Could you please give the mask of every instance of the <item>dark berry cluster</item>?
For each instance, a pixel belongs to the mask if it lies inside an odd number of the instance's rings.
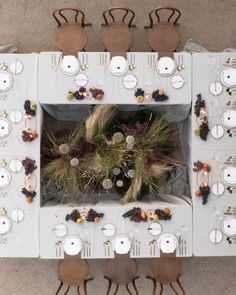
[[[24,108],[26,115],[28,115],[34,117],[36,114],[36,108],[37,108],[36,104],[35,104],[31,102],[29,101],[31,100],[26,100],[24,103]]]
[[[148,218],[146,212],[144,211],[139,207],[134,207],[134,208],[128,211],[122,215],[122,217],[127,218],[129,218],[130,221],[138,223],[141,222],[147,222],[148,220]]]
[[[98,99],[96,100],[100,100],[102,99],[104,95],[104,91],[101,89],[94,88],[90,88],[89,90],[91,93],[93,98]]]
[[[85,98],[86,94],[86,88],[82,87],[77,91],[73,92],[73,95],[76,100],[83,100]]]
[[[198,94],[197,97],[197,99],[194,106],[194,113],[198,118],[200,115],[200,113],[201,109],[206,107],[205,100],[203,100],[201,94]]]
[[[26,157],[22,162],[23,166],[25,170],[25,175],[28,175],[32,173],[37,167],[36,165],[35,167],[35,160],[29,159],[31,158]]]
[[[203,185],[199,187],[199,191],[201,192],[202,202],[203,206],[204,205],[207,203],[209,194],[210,194],[210,189],[209,185]]]
[[[135,92],[135,97],[142,96],[143,97],[145,92],[143,92],[145,91],[140,88],[137,88]]]
[[[65,220],[67,221],[71,220],[75,222],[77,222],[77,220],[81,218],[80,212],[76,209],[72,211],[72,213],[66,215]]]
[[[34,132],[24,130],[23,132],[22,130],[22,140],[25,142],[31,142],[37,138],[38,136],[37,132],[36,131],[32,131]]]
[[[99,222],[104,216],[104,214],[102,213],[98,213],[94,210],[91,208],[88,213],[86,219],[87,222]]]
[[[166,220],[171,220],[172,216],[170,213],[170,209],[168,208],[164,208],[166,209],[161,210],[163,209],[157,209],[154,211],[154,215],[155,214],[157,215],[159,220],[163,220],[168,221]]]
[[[202,170],[208,172],[210,172],[211,168],[210,165],[207,164],[200,161],[196,161],[198,162],[194,162],[193,166],[194,165],[193,171],[196,172],[198,172]]]
[[[33,198],[36,196],[36,192],[35,191],[31,191],[27,189],[25,187],[21,189],[23,190],[21,191],[23,195],[24,194],[26,196],[27,200],[28,203],[32,203],[33,202]]]
[[[168,100],[170,98],[166,95],[165,94],[163,90],[161,90],[157,89],[156,91],[152,92],[152,96],[153,100],[157,101],[155,102],[160,102]]]
[[[202,140],[206,141],[207,139],[207,138],[209,131],[208,123],[206,122],[202,123],[199,127],[199,136]]]

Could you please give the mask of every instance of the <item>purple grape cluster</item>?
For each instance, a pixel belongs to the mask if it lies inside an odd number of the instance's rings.
[[[197,99],[194,106],[194,114],[198,117],[200,116],[200,112],[201,108],[205,108],[206,107],[205,100],[203,100],[201,94],[198,94],[197,97]]]
[[[73,95],[76,100],[83,100],[85,97],[84,93],[86,92],[86,88],[82,87],[77,91],[73,92]]]
[[[171,214],[167,214],[161,209],[157,209],[156,208],[155,213],[159,218],[159,220],[163,220],[168,221],[166,220],[171,220],[172,216]]]
[[[25,175],[28,175],[32,173],[37,167],[36,165],[35,167],[35,160],[29,159],[31,158],[26,157],[22,162],[23,166],[25,170]]]
[[[145,93],[144,90],[140,89],[142,88],[137,88],[135,92],[135,97],[142,96],[144,96]]]
[[[169,98],[168,96],[164,94],[164,92],[159,90],[158,88],[156,91],[152,92],[152,97],[154,101],[159,102],[165,101],[169,99]]]
[[[26,115],[28,115],[34,117],[36,114],[36,110],[35,110],[31,108],[31,104],[30,100],[26,100],[24,103],[24,108]]]
[[[81,216],[78,210],[76,209],[72,211],[72,213],[66,215],[65,220],[67,221],[71,220],[75,222],[77,221],[77,218],[78,220]]]
[[[96,100],[100,100],[102,99],[104,95],[104,91],[101,89],[94,88],[90,88],[89,90],[91,93],[93,98],[98,99]]]
[[[27,190],[25,187],[21,189],[23,190],[21,191],[23,195],[24,194],[27,198],[28,196],[35,197],[36,196],[36,192],[34,191]]]
[[[142,222],[147,222],[148,220],[148,218],[145,212],[140,209],[142,208],[138,207],[132,207],[134,208],[130,210],[123,214],[122,217],[127,218],[129,218],[129,220],[137,223]]]
[[[205,205],[207,203],[209,194],[210,194],[210,186],[208,185],[203,185],[205,186],[201,186],[200,185],[199,190],[201,193],[202,200],[202,204]]]
[[[202,123],[199,128],[200,130],[199,136],[202,140],[206,141],[207,139],[207,138],[209,131],[208,123]]]
[[[91,208],[88,213],[86,219],[87,222],[95,222],[99,220],[104,217],[104,214],[102,213],[98,213],[93,209]]]

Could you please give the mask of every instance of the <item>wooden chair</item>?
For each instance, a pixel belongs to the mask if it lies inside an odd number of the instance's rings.
[[[157,287],[156,288],[157,281],[160,285],[160,295],[163,294],[163,285],[169,284],[174,293],[178,295],[178,291],[174,288],[173,283],[175,283],[176,282],[181,290],[183,295],[185,295],[185,291],[179,279],[181,275],[181,263],[179,258],[173,257],[167,257],[163,256],[161,257],[152,259],[150,264],[151,274],[150,276],[146,276],[146,278],[152,280],[153,282],[153,295],[156,295]]]
[[[107,262],[104,271],[104,278],[108,280],[108,288],[106,294],[107,295],[109,295],[112,285],[113,284],[117,285],[115,290],[114,295],[118,293],[119,286],[124,285],[125,285],[127,290],[130,295],[132,295],[132,294],[128,286],[131,282],[135,292],[135,295],[138,295],[138,291],[135,282],[138,278],[137,273],[138,269],[136,260],[130,258],[130,254],[118,255],[120,254],[115,254],[115,258],[107,260]]]
[[[93,280],[93,278],[91,278],[87,279],[89,271],[89,267],[87,261],[83,259],[82,259],[78,256],[66,256],[66,253],[65,255],[65,259],[59,261],[57,270],[58,278],[60,282],[60,284],[58,290],[56,291],[56,295],[58,295],[63,286],[63,285],[67,286],[66,293],[65,291],[64,295],[68,293],[71,286],[72,287],[76,287],[78,295],[80,295],[80,286],[83,285],[84,295],[87,295],[87,282],[91,280]]]
[[[84,50],[87,43],[87,34],[84,28],[87,26],[91,26],[91,23],[85,23],[85,17],[84,12],[79,9],[75,8],[62,8],[54,11],[53,16],[57,23],[56,42],[58,48],[65,54],[76,54],[81,51]],[[75,12],[75,18],[73,22],[69,22],[67,17],[64,14],[70,12]],[[78,22],[78,15],[82,16],[80,22]]]
[[[114,7],[109,9],[108,9],[103,12],[104,23],[101,25],[105,27],[103,34],[103,43],[106,51],[113,52],[125,52],[129,51],[133,43],[134,38],[130,28],[137,27],[133,23],[135,17],[135,13],[131,9],[122,7]],[[113,12],[118,12],[122,13],[123,17],[122,17],[121,21],[116,21]],[[109,24],[108,20],[108,16],[110,17],[111,21]]]
[[[174,52],[177,48],[179,44],[180,40],[180,35],[176,27],[178,23],[181,13],[178,9],[170,7],[158,7],[149,13],[149,17],[150,23],[149,25],[144,27],[146,29],[150,29],[148,37],[149,44],[153,51],[160,52]],[[166,22],[162,21],[159,14],[162,10],[163,11],[171,12]],[[157,24],[154,24],[153,19],[154,13],[157,19]]]

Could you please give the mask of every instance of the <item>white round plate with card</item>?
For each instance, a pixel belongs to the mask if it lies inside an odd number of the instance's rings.
[[[4,71],[0,71],[0,92],[8,91],[11,88],[13,84],[13,79],[9,72]]]
[[[185,82],[184,78],[180,75],[177,75],[173,76],[170,82],[172,87],[176,89],[178,89],[182,88]]]
[[[221,83],[216,81],[212,82],[209,86],[209,91],[212,95],[217,96],[221,94],[223,90],[223,87]]]
[[[121,76],[125,74],[127,72],[128,68],[128,63],[126,59],[122,56],[113,56],[111,60],[109,66],[109,70],[113,75],[117,76]]]
[[[211,130],[211,133],[212,137],[216,139],[221,139],[219,138],[223,137],[224,133],[224,128],[220,125],[216,124],[218,125],[214,125]]]
[[[232,68],[226,68],[228,69],[224,69],[221,73],[221,76],[220,74],[222,84],[227,87],[232,87],[236,86],[236,69]]]
[[[56,237],[60,238],[65,237],[68,231],[67,226],[63,224],[60,224],[56,225],[54,229],[53,228],[54,233],[56,236]]]
[[[17,208],[13,210],[11,214],[11,218],[14,222],[18,223],[22,221],[24,218],[24,213],[21,209]]]
[[[73,256],[77,255],[81,252],[82,246],[82,242],[79,237],[78,237],[74,235],[71,235],[69,236],[63,240],[62,247],[62,248],[67,255]]]
[[[229,216],[225,217],[222,221],[222,230],[225,235],[229,237],[234,237],[236,234],[236,218],[232,216]]]
[[[153,222],[153,224],[152,222],[148,228],[149,233],[154,236],[159,236],[157,235],[161,234],[162,230],[162,226],[157,222]]]
[[[23,166],[22,161],[21,161],[17,159],[14,159],[9,162],[9,166],[10,170],[14,173],[20,172]]]
[[[13,60],[10,64],[9,68],[12,74],[20,74],[23,70],[23,64],[18,60]]]
[[[235,185],[236,183],[236,167],[232,166],[227,166],[229,167],[225,167],[222,171],[222,179],[225,184],[230,185]]]
[[[125,235],[119,235],[113,239],[112,244],[112,249],[118,254],[126,254],[130,251],[131,247],[131,241],[129,237]]]
[[[68,55],[63,57],[60,67],[61,71],[66,75],[75,75],[80,69],[80,65],[78,59],[76,57],[71,55]]]
[[[9,118],[12,123],[16,124],[20,122],[21,122],[21,121],[23,117],[23,115],[21,111],[19,110],[12,110],[9,115]]]
[[[162,234],[158,240],[158,244],[157,242],[158,247],[162,252],[167,254],[168,253],[174,253],[178,246],[178,241],[175,235],[167,233],[163,234]]]
[[[75,78],[75,84],[79,86],[79,87],[83,87],[87,85],[89,80],[88,79],[88,78],[85,74],[81,73],[82,74],[78,74]]]
[[[223,235],[221,231],[217,229],[212,230],[209,234],[209,239],[211,243],[215,244],[219,244],[223,239]]]
[[[171,76],[176,70],[176,64],[174,60],[172,58],[168,57],[161,57],[158,61],[156,67],[157,72],[162,76]]]
[[[212,193],[216,196],[220,196],[224,193],[225,189],[224,185],[220,182],[216,182],[212,185],[211,189]]]
[[[9,172],[7,172],[9,171],[3,168],[0,168],[0,189],[4,188],[8,186],[11,180],[11,176]]]
[[[138,82],[136,77],[134,75],[130,74],[128,75],[126,75],[123,79],[123,84],[125,88],[130,90],[135,88],[136,87]]]
[[[109,237],[111,237],[115,235],[116,231],[116,229],[114,225],[112,224],[105,224],[102,229],[102,231],[104,235],[104,236]]]
[[[10,218],[6,215],[1,215],[0,218],[0,234],[5,234],[9,232],[11,228],[11,222]]]
[[[8,136],[10,134],[11,130],[11,125],[9,121],[7,119],[1,118],[0,121],[0,138],[4,138]]]
[[[235,128],[236,126],[236,111],[234,110],[227,110],[222,113],[222,121],[223,125],[227,128]]]

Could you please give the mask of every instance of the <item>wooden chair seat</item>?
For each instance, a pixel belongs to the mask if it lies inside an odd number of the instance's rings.
[[[87,38],[88,40],[87,34],[84,28],[78,23],[63,23],[58,29],[56,35],[56,43],[58,48],[65,54],[74,54],[79,52],[83,50],[85,47],[87,43]]]
[[[60,261],[59,260],[57,271],[58,278],[60,282],[60,284],[58,290],[56,291],[56,295],[58,295],[63,286],[67,286],[66,292],[63,294],[67,294],[70,288],[72,287],[76,287],[77,289],[77,294],[80,295],[80,286],[83,286],[84,294],[87,295],[87,282],[93,279],[91,278],[87,279],[89,272],[89,267],[87,261],[80,258],[81,257],[76,257],[72,256],[70,257],[66,256],[66,258]]]
[[[121,255],[116,254],[114,259],[107,260],[107,262],[104,271],[104,278],[108,280],[108,288],[106,294],[107,295],[109,295],[111,288],[112,284],[116,285],[115,293],[113,294],[116,294],[119,288],[119,286],[126,286],[128,293],[132,295],[132,294],[128,286],[131,282],[136,295],[138,295],[138,290],[137,290],[135,282],[138,277],[137,275],[138,269],[136,260],[129,257],[129,254]]]
[[[135,17],[135,13],[131,9],[123,7],[113,7],[108,9],[103,12],[104,23],[101,25],[105,27],[103,33],[103,43],[106,50],[113,53],[123,53],[129,51],[133,43],[134,38],[130,28],[135,27],[133,23]],[[115,16],[116,12],[122,15],[121,20],[117,21],[116,19],[117,15]]]
[[[56,10],[53,12],[53,16],[57,23],[56,42],[58,48],[66,55],[75,55],[79,52],[85,49],[87,42],[88,37],[85,29],[86,26],[91,26],[91,23],[85,23],[84,21],[85,17],[84,12],[77,8],[64,7]],[[67,15],[69,13],[74,13],[74,20],[69,22]],[[81,18],[79,23],[78,20],[78,16]]]
[[[180,41],[180,35],[176,27],[178,25],[178,21],[181,15],[180,10],[172,7],[157,7],[149,13],[149,18],[150,24],[147,26],[145,26],[145,29],[150,29],[148,37],[149,44],[152,50],[159,52],[172,52],[176,51]],[[171,14],[165,22],[161,20],[159,13],[163,11]],[[157,18],[157,22],[155,25],[153,19],[153,15]]]
[[[132,33],[127,23],[113,23],[111,24],[110,24],[104,29],[103,34],[103,42],[104,46],[108,51],[113,52],[125,52],[129,51],[133,43],[134,38]]]
[[[163,285],[169,285],[175,294],[180,294],[175,288],[173,285],[175,282],[179,286],[182,295],[185,295],[185,291],[179,279],[181,275],[181,263],[179,258],[173,257],[168,257],[163,256],[165,257],[156,258],[152,259],[150,265],[151,275],[145,277],[153,281],[153,295],[155,295],[157,290],[157,282],[159,283],[160,287],[160,295],[163,294]]]
[[[171,24],[167,22],[163,22],[161,23],[155,24],[151,30],[150,30],[148,38],[150,46],[151,46],[152,50],[156,51],[157,52],[174,52],[177,48],[179,44],[180,40],[180,34],[176,28]]]

